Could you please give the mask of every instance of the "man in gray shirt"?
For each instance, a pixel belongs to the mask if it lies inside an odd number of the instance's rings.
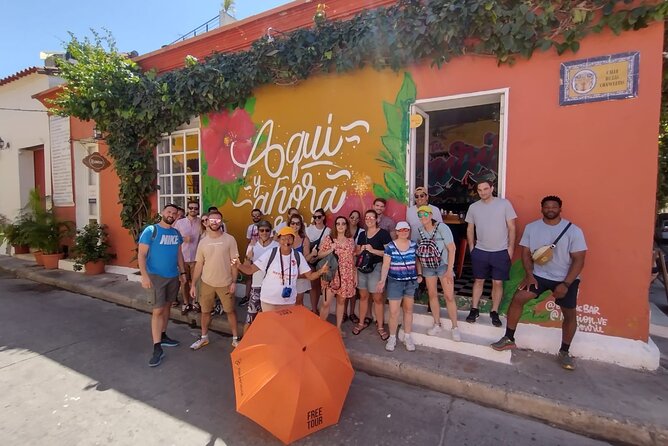
[[[508,280],[514,248],[516,235],[516,228],[515,221],[517,216],[509,200],[493,196],[494,187],[489,180],[481,180],[477,185],[477,191],[481,199],[470,206],[465,220],[468,224],[467,231],[467,238],[473,270],[474,281],[471,310],[465,321],[473,324],[479,316],[478,304],[482,294],[485,279],[492,279],[492,308],[490,315],[493,325],[498,327],[502,325],[498,312],[503,292],[503,281]]]
[[[514,334],[525,304],[529,301],[536,298],[549,289],[563,315],[562,330],[562,343],[556,358],[564,369],[572,370],[576,367],[568,351],[577,328],[577,298],[580,280],[579,276],[584,266],[587,247],[582,229],[560,217],[562,200],[556,196],[546,196],[541,202],[542,218],[527,225],[520,243],[522,250],[522,260],[526,275],[514,295],[509,309],[506,333],[500,340],[490,346],[496,350],[504,350],[516,348]],[[541,261],[536,251],[551,245],[552,258],[546,262]],[[540,260],[534,261],[534,257]]]

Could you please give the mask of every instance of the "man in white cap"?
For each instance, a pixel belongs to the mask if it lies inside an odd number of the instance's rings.
[[[417,209],[422,206],[429,206],[431,209],[432,218],[438,222],[442,223],[443,221],[440,210],[436,206],[428,204],[428,199],[429,197],[427,189],[421,186],[415,189],[414,194],[414,204],[407,209],[406,214],[406,220],[409,224],[411,228],[411,240],[417,241],[419,237],[419,233],[418,229],[422,226],[421,222],[417,214]]]

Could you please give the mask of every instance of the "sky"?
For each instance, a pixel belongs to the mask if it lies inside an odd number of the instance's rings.
[[[50,52],[63,52],[65,44],[70,40],[68,32],[72,32],[77,38],[91,37],[90,28],[104,34],[103,28],[108,29],[115,39],[118,51],[127,52],[135,50],[140,54],[148,53],[170,43],[218,15],[222,0],[7,0],[0,0],[1,31],[0,36],[0,79],[32,66],[44,66],[39,56],[41,51]],[[290,2],[290,0],[235,0],[234,15],[239,20]]]

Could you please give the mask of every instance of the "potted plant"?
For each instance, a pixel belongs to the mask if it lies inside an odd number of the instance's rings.
[[[4,216],[0,216],[0,244],[7,242],[8,246],[8,254],[9,252],[9,244],[14,250],[14,254],[24,254],[29,253],[29,245],[27,235],[25,229],[25,219],[23,215],[18,218],[15,222],[12,222]]]
[[[82,229],[78,230],[75,238],[73,251],[75,263],[74,270],[79,271],[85,267],[85,274],[91,275],[103,273],[105,264],[114,256],[108,252],[110,246],[108,243],[108,236],[105,225],[101,225],[96,222],[91,222]]]

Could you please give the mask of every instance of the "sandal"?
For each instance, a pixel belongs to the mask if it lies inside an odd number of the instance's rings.
[[[365,316],[363,324],[365,328],[366,328],[371,325],[371,324],[373,321],[373,319]]]
[[[359,323],[353,327],[352,332],[353,335],[359,335],[363,330],[367,328],[368,327]]]
[[[190,304],[183,304],[181,307],[181,313],[182,315],[186,315],[192,308]]]
[[[353,312],[349,317],[350,321],[354,323],[355,324],[359,324],[359,318]]]
[[[200,303],[194,302],[192,305],[192,310],[197,313],[201,313],[201,308],[199,304]]]
[[[384,328],[385,327],[380,327],[376,329],[382,341],[387,341],[390,335],[389,334]]]

